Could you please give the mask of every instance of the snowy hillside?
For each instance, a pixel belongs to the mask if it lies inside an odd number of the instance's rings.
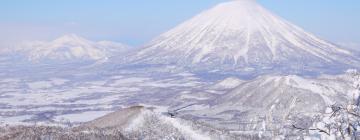
[[[209,10],[205,11],[171,30],[161,35],[147,45],[141,50],[130,55],[130,62],[141,64],[175,64],[179,66],[184,66],[193,71],[229,71],[231,72],[238,71],[257,74],[273,72],[282,73],[302,73],[341,72],[348,68],[360,66],[359,59],[356,55],[349,51],[339,48],[331,43],[318,38],[311,34],[268,11],[258,4],[253,0],[234,0],[236,1],[227,2],[220,4]]]
[[[146,111],[147,111],[145,107],[141,106],[134,106],[132,107],[123,109],[106,115],[89,122],[86,123],[81,126],[84,127],[88,127],[105,128],[112,127],[125,128],[129,126],[135,119],[139,117]]]
[[[145,139],[151,140],[156,139],[175,139],[198,140],[209,140],[222,138],[231,139],[235,139],[235,137],[233,138],[227,133],[206,126],[202,126],[201,124],[176,118],[172,118],[163,114],[162,114],[164,110],[154,107],[149,108],[142,106],[133,106],[109,114],[94,120],[86,123],[80,126],[80,128],[118,128],[125,131],[126,136],[136,139],[140,138]]]
[[[221,139],[232,140],[236,140],[242,137],[236,137],[225,131],[220,130],[205,126],[199,123],[183,120],[179,118],[172,118],[152,109],[141,106],[132,106],[134,107],[125,108],[109,114],[79,126],[71,127],[43,126],[25,126],[21,125],[17,126],[0,126],[0,139],[8,139],[21,140],[30,137],[36,139],[44,139],[45,136],[48,139],[60,140],[68,138],[77,139],[97,139],[120,140],[136,139],[149,140],[171,140],[175,139],[192,140],[216,140]]]
[[[234,88],[240,84],[244,82],[244,81],[235,77],[230,77],[228,78],[227,78],[223,80],[222,80],[214,85],[213,88],[218,89],[229,89]]]
[[[335,104],[346,104],[353,99],[353,94],[356,89],[352,84],[356,81],[350,72],[344,75],[332,76],[327,75],[314,79],[304,78],[297,76],[262,76],[252,80],[242,82],[235,88],[218,96],[198,104],[196,108],[189,107],[181,112],[182,116],[189,118],[195,118],[209,123],[220,128],[225,128],[242,134],[246,132],[254,132],[255,134],[262,131],[268,134],[275,134],[280,135],[281,131],[287,129],[291,130],[291,124],[296,122],[301,121],[303,125],[313,123],[312,117],[319,115],[323,115],[328,107]]]
[[[20,45],[13,50],[16,54],[23,54],[28,60],[32,62],[53,61],[75,61],[86,60],[90,61],[103,60],[107,59],[110,57],[118,55],[128,50],[128,46],[121,44],[113,42],[106,41],[94,42],[83,38],[73,34],[69,34],[71,35],[66,35],[59,38],[53,41],[49,42],[36,41],[34,42],[28,42]]]

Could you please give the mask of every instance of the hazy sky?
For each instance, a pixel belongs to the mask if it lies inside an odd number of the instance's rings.
[[[0,46],[2,46],[25,40],[47,40],[56,38],[64,34],[74,33],[92,40],[109,40],[121,42],[132,45],[140,45],[150,40],[163,32],[192,17],[198,13],[226,0],[1,0],[0,5]],[[258,0],[264,7],[303,28],[325,39],[333,42],[354,43],[360,44],[360,0]]]

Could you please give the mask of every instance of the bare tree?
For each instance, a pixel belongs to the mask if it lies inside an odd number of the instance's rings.
[[[354,90],[352,94],[352,99],[346,104],[334,104],[328,107],[326,112],[320,115],[314,117],[314,124],[312,128],[303,128],[298,126],[294,124],[292,126],[293,129],[304,131],[315,131],[332,138],[338,139],[349,140],[355,140],[360,139],[360,73],[356,71],[352,71],[351,74],[354,84]]]

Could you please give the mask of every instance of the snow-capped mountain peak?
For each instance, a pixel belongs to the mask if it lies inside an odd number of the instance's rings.
[[[161,35],[142,49],[131,56],[131,61],[139,63],[156,64],[175,64],[190,67],[194,70],[202,70],[237,71],[249,68],[259,71],[265,69],[281,69],[288,72],[307,71],[307,69],[318,69],[326,67],[337,67],[342,70],[346,69],[350,66],[359,66],[359,61],[355,55],[349,51],[341,49],[334,45],[311,34],[266,10],[254,0],[237,0],[223,3],[222,3],[209,10],[205,11],[171,30]]]
[[[16,48],[16,52],[20,52],[24,54],[29,60],[35,62],[44,61],[76,61],[89,60],[93,61],[105,59],[109,57],[115,56],[127,50],[128,46],[118,43],[107,41],[94,42],[74,34],[68,34],[70,35],[65,35],[52,41],[48,42],[44,41],[40,41],[28,42],[23,44]]]
[[[89,44],[92,42],[88,40],[75,34],[67,34],[69,35],[65,35],[58,38],[53,41],[55,43],[61,44],[64,43],[71,43],[82,44],[80,43],[85,44]]]

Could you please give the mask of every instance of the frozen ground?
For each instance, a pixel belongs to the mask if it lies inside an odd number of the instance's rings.
[[[167,105],[179,104],[183,101],[174,102],[174,99],[178,97],[180,93],[191,93],[195,91],[200,91],[205,86],[212,82],[205,82],[198,78],[194,75],[186,72],[173,74],[169,73],[156,74],[160,76],[151,75],[145,72],[138,71],[138,72],[123,70],[118,70],[117,74],[108,75],[96,73],[92,73],[91,71],[79,73],[65,72],[57,75],[57,71],[50,72],[45,70],[36,73],[29,70],[27,76],[21,75],[25,72],[17,68],[15,73],[1,72],[0,77],[0,121],[5,123],[26,122],[30,123],[39,122],[57,122],[61,121],[80,122],[87,121],[100,116],[106,112],[114,111],[125,106],[140,104]],[[194,101],[201,100],[208,98],[190,94],[183,96],[184,100],[190,100]],[[78,119],[82,116],[90,119]]]
[[[78,71],[75,69],[57,73],[59,71],[45,70],[49,67],[45,67],[41,71],[36,73],[29,70],[27,76],[23,76],[22,69],[16,69],[14,73],[3,72],[0,81],[0,123],[5,124],[17,124],[22,123],[31,124],[35,123],[54,124],[65,124],[86,122],[126,107],[135,105],[160,106],[165,107],[160,111],[164,114],[180,109],[176,117],[204,123],[212,127],[229,130],[235,134],[248,135],[261,132],[265,135],[274,134],[273,130],[281,128],[289,122],[294,121],[299,114],[306,116],[312,116],[317,113],[321,113],[329,104],[346,102],[353,89],[352,84],[354,79],[348,74],[333,76],[323,76],[316,79],[293,76],[261,76],[252,80],[242,80],[235,77],[215,79],[211,77],[187,72],[170,72],[166,68],[152,69],[141,69],[131,70],[119,68],[111,73],[105,70],[101,72],[90,69]]]

